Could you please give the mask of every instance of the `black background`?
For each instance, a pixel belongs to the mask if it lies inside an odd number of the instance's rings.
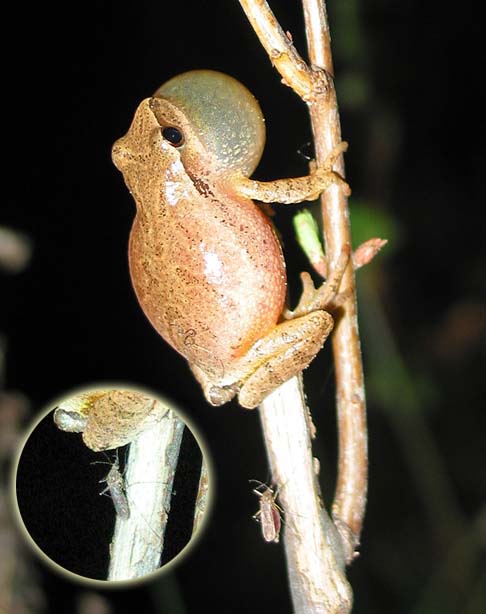
[[[304,174],[307,163],[295,152],[311,137],[305,107],[279,80],[235,0],[206,2],[87,2],[79,4],[23,4],[4,15],[4,28],[16,34],[5,50],[3,129],[7,167],[3,180],[2,223],[27,234],[33,240],[33,258],[26,271],[16,276],[2,275],[2,327],[7,343],[5,385],[28,396],[34,413],[74,387],[108,381],[134,383],[171,397],[188,415],[206,440],[214,460],[217,495],[211,524],[195,550],[174,572],[147,586],[129,591],[104,592],[114,613],[134,606],[145,612],[195,612],[204,608],[219,612],[290,611],[282,547],[264,543],[252,516],[258,506],[247,479],[269,480],[256,411],[248,413],[233,403],[216,409],[207,405],[185,362],[159,338],[144,317],[131,288],[127,265],[127,240],[134,213],[132,200],[109,156],[112,143],[127,130],[137,104],[171,76],[192,68],[210,68],[230,73],[247,85],[260,101],[267,121],[267,149],[255,177],[265,179]],[[405,441],[408,415],[394,422],[395,402],[384,406],[377,391],[372,348],[385,343],[372,299],[361,304],[370,419],[370,494],[360,557],[348,572],[355,591],[355,612],[476,612],[479,563],[473,559],[473,576],[443,603],[444,589],[434,594],[434,574],[443,570],[452,546],[427,503],[427,486],[415,478],[421,471],[418,450],[436,446],[441,460],[437,475],[446,481],[461,528],[473,527],[484,504],[484,358],[476,335],[458,347],[447,325],[452,310],[466,304],[478,305],[485,278],[479,259],[484,245],[484,147],[478,133],[483,109],[478,98],[474,43],[481,34],[470,2],[451,12],[443,3],[365,1],[353,21],[352,3],[329,2],[337,76],[357,73],[368,90],[363,102],[353,105],[344,81],[337,81],[344,137],[351,145],[345,160],[355,202],[365,201],[394,223],[389,249],[359,276],[363,294],[380,303],[402,360],[422,401],[416,408],[431,440],[423,441],[423,431]],[[332,499],[336,452],[330,355],[327,347],[306,373],[307,390],[320,437],[315,450],[321,462],[326,502]],[[71,612],[82,589],[37,563],[48,612]],[[285,243],[291,295],[298,295],[298,271],[309,268],[293,241],[288,208],[275,217]],[[298,49],[305,50],[300,9],[282,0],[271,3],[286,30],[291,30]],[[459,557],[445,576],[447,587],[465,565]],[[410,393],[401,382],[391,396],[399,402]]]

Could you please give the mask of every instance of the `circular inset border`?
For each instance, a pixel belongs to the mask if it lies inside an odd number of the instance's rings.
[[[65,578],[94,588],[113,589],[122,589],[139,585],[160,576],[181,563],[197,544],[206,527],[212,508],[214,498],[215,484],[213,464],[204,439],[184,413],[172,402],[148,389],[125,383],[104,382],[98,385],[93,384],[77,388],[66,393],[49,403],[48,408],[41,410],[31,422],[18,445],[12,463],[9,488],[11,499],[14,520],[25,540],[36,555],[54,571]],[[200,510],[202,517],[198,523],[197,528],[185,546],[168,562],[154,571],[140,577],[121,580],[106,580],[91,578],[81,575],[63,567],[47,554],[43,550],[32,537],[23,519],[17,497],[17,477],[22,455],[33,433],[41,424],[55,409],[74,397],[100,391],[127,391],[142,394],[158,401],[173,411],[188,428],[200,448],[206,473],[207,491],[204,510]],[[65,435],[60,430],[59,435]],[[41,458],[38,464],[42,464]]]

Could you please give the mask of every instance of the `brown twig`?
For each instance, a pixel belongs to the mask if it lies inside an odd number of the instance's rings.
[[[311,212],[307,209],[303,209],[294,216],[293,223],[298,243],[306,255],[311,265],[318,274],[325,279],[329,276],[328,263],[319,235],[318,226]],[[353,267],[355,271],[360,268],[371,262],[383,247],[387,244],[387,240],[375,237],[368,240],[361,244],[353,251],[352,256]]]
[[[337,324],[333,340],[337,385],[337,405],[340,449],[337,488],[333,509],[334,526],[319,505],[318,490],[314,474],[309,471],[312,461],[309,428],[302,430],[299,461],[301,492],[309,495],[305,509],[308,529],[312,526],[312,539],[306,550],[299,547],[303,542],[303,530],[294,519],[284,534],[295,611],[347,612],[350,608],[351,595],[339,568],[339,549],[333,540],[336,527],[339,532],[346,562],[352,561],[361,530],[367,491],[367,444],[364,388],[356,308],[353,264],[350,260],[341,287],[341,294],[347,298],[342,305],[342,316]],[[283,78],[283,82],[293,88],[309,106],[315,139],[317,164],[322,164],[332,149],[341,142],[340,125],[336,99],[332,78],[332,61],[328,24],[323,0],[303,0],[311,68],[305,64],[291,43],[291,37],[285,34],[264,0],[239,0],[275,67]],[[299,396],[299,381],[295,378],[269,396],[261,405],[261,414],[268,454],[274,477],[281,490],[280,498],[288,516],[299,509],[299,501],[295,499],[295,464],[287,472],[285,459],[289,454],[295,437],[285,440],[275,416],[278,407],[288,405],[282,418],[288,428],[289,410],[293,406],[294,428],[306,411],[302,390]],[[340,186],[336,185],[327,190],[322,199],[325,239],[328,262],[334,264],[342,253],[352,249],[346,196]],[[307,565],[311,557],[320,572],[327,565],[332,580],[313,594],[309,587],[316,588],[318,577]],[[335,170],[344,177],[343,156],[337,160]],[[283,388],[294,390],[293,405],[289,403],[289,393],[282,393]],[[321,516],[318,526],[314,521],[320,509]],[[321,548],[320,557],[316,550],[316,543]]]
[[[240,0],[241,5],[247,17],[271,61],[283,78],[283,82],[290,87],[302,98],[306,101],[311,95],[315,88],[315,75],[303,60],[295,48],[290,37],[283,31],[273,13],[265,0]]]
[[[336,393],[339,439],[339,457],[337,486],[333,507],[333,516],[346,546],[346,558],[348,562],[353,558],[355,549],[359,542],[365,508],[367,488],[367,436],[365,394],[357,316],[353,267],[350,262],[340,289],[349,296],[342,308],[342,315],[335,328],[332,339],[336,377]],[[314,135],[317,164],[322,163],[328,154],[341,140],[340,123],[336,96],[332,79],[333,71],[329,29],[323,0],[303,0],[304,13],[310,61],[327,75],[327,88],[325,92],[316,92],[310,102],[309,107]],[[339,187],[333,186],[321,196],[325,243],[328,260],[334,262],[344,248],[351,248],[351,238],[347,198]],[[337,161],[336,170],[344,176],[344,164],[342,158]]]
[[[337,325],[333,343],[336,368],[338,421],[340,446],[337,490],[333,508],[334,523],[341,536],[346,562],[352,561],[361,529],[367,490],[367,445],[364,390],[359,337],[357,324],[353,265],[350,261],[340,291],[346,298],[342,306],[343,315]],[[319,0],[303,0],[311,67],[306,66],[292,44],[291,38],[283,32],[266,2],[262,0],[239,0],[268,54],[287,85],[293,88],[309,106],[316,143],[317,165],[322,164],[332,149],[341,142],[340,125],[333,82],[329,31],[323,2]],[[288,455],[289,450],[276,425],[274,403],[287,403],[287,399],[279,389],[265,400],[260,408],[269,458],[274,476],[281,489],[281,500],[288,513],[299,505],[292,498],[292,482],[287,485],[285,481],[290,475],[283,470],[285,454],[278,450],[280,443]],[[334,264],[342,253],[351,249],[349,218],[346,198],[340,186],[336,185],[327,190],[323,199],[323,213],[328,261]],[[294,604],[298,611],[320,611],[317,602],[304,585],[309,583],[309,577],[299,583],[298,576],[308,572],[298,556],[306,554],[292,540],[292,533],[299,531],[298,527],[293,532],[286,531],[285,538],[290,577],[300,585],[298,591],[292,586]],[[339,570],[339,549],[323,547],[327,554],[320,557],[321,570],[325,557],[332,551],[334,560],[330,568],[335,581],[319,595],[325,595],[322,612],[350,611],[350,595]],[[300,468],[310,497],[306,515],[316,519],[314,505],[318,500],[318,488],[309,473],[310,446],[305,450],[310,440],[308,432],[302,439]],[[319,527],[313,525],[314,544],[324,535],[328,544],[332,541],[333,526],[323,513]],[[342,156],[337,162],[335,170],[344,177],[344,166]],[[305,405],[300,394],[299,411],[305,414]],[[342,588],[342,593],[334,588],[338,585]],[[293,379],[288,386],[297,386]],[[289,471],[295,473],[295,466]],[[283,419],[288,420],[288,412]]]

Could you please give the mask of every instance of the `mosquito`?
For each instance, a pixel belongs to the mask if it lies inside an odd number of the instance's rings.
[[[278,543],[281,529],[281,513],[284,511],[276,504],[276,499],[278,495],[278,490],[274,491],[272,488],[265,484],[259,483],[260,485],[252,491],[260,497],[259,505],[259,509],[252,518],[260,522],[263,537],[266,542],[271,542]],[[256,482],[256,480],[250,480]]]
[[[102,495],[108,491],[112,500],[117,516],[125,520],[130,517],[130,508],[126,492],[125,480],[120,471],[118,454],[113,462],[107,475],[99,481],[100,483],[105,482],[107,486],[98,494]]]

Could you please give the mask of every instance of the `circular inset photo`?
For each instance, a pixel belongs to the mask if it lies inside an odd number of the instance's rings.
[[[188,425],[184,417],[172,404],[145,391],[127,390],[107,386],[102,389],[83,389],[55,402],[31,428],[17,456],[12,485],[19,521],[35,548],[60,570],[81,579],[98,582],[108,587],[113,583],[141,580],[181,559],[196,541],[207,519],[211,494],[210,461],[199,436]]]

